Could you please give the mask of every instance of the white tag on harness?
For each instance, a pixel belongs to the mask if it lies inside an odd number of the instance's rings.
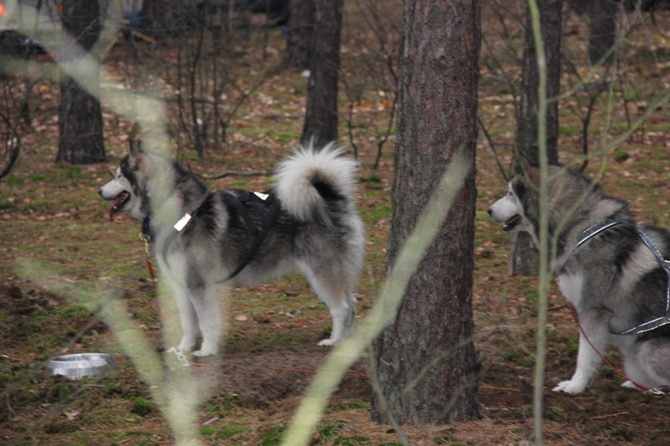
[[[190,221],[192,217],[189,213],[186,213],[176,224],[175,222],[174,228],[179,232],[181,232],[186,226]]]
[[[254,192],[255,195],[261,199],[265,201],[269,196],[270,195],[259,192]]]

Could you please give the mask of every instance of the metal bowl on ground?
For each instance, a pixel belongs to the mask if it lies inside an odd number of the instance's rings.
[[[83,353],[81,354],[72,354],[55,357],[49,360],[44,373],[49,376],[54,375],[61,375],[74,380],[89,376],[102,375],[112,370],[116,366],[111,355],[103,353]]]

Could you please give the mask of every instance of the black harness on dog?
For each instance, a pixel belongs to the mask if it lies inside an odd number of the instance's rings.
[[[615,334],[620,335],[626,335],[630,334],[639,335],[656,329],[666,325],[670,324],[670,261],[666,260],[658,249],[648,235],[637,226],[635,226],[636,233],[654,255],[660,265],[666,273],[668,277],[666,292],[666,311],[665,315],[651,320],[629,329]],[[621,224],[631,225],[630,223],[608,219],[603,222],[589,228],[582,233],[574,249],[576,249],[590,239],[605,230],[616,225]]]
[[[245,223],[247,231],[255,237],[245,258],[230,275],[217,283],[224,283],[230,280],[236,276],[252,261],[273,225],[277,218],[281,205],[280,201],[272,189],[263,193],[240,190],[227,191],[224,195],[224,201],[235,208],[242,217]],[[257,203],[262,203],[267,207],[266,212],[258,227],[254,224],[248,212],[247,206],[254,201]]]
[[[226,190],[223,195],[224,201],[227,205],[233,208],[242,219],[248,232],[255,237],[244,259],[232,273],[217,283],[226,283],[238,275],[252,261],[276,220],[281,206],[280,201],[272,189],[263,193],[242,190]],[[197,215],[200,206],[191,214],[187,213],[173,226],[174,230],[167,237],[160,254],[169,268],[167,257],[170,249],[175,241]],[[259,225],[254,224],[249,212],[248,207],[251,203],[262,204],[266,207],[266,212]],[[143,220],[142,233],[151,240],[150,216]]]

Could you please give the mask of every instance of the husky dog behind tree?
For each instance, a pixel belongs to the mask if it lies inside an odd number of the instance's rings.
[[[354,322],[356,302],[353,292],[363,261],[364,242],[362,221],[357,213],[354,202],[356,162],[343,156],[343,150],[332,143],[319,150],[312,147],[301,148],[278,166],[275,188],[264,193],[235,190],[209,191],[205,185],[176,161],[144,149],[141,143],[131,143],[128,155],[123,158],[113,180],[102,186],[99,191],[102,198],[112,202],[109,212],[110,216],[126,211],[142,222],[142,231],[148,236],[161,271],[173,290],[179,309],[183,333],[179,348],[185,351],[194,350],[198,336],[202,334],[202,344],[193,356],[217,355],[222,323],[216,287],[221,283],[248,286],[269,277],[297,270],[305,276],[320,299],[328,306],[333,321],[331,337],[321,341],[319,345],[334,345],[348,335]]]
[[[625,202],[603,194],[600,188],[579,173],[560,166],[550,166],[548,203],[549,209],[548,228],[550,237],[556,239],[556,274],[560,290],[577,312],[584,334],[580,333],[576,371],[570,380],[560,382],[553,390],[579,394],[590,385],[601,364],[600,352],[604,355],[609,344],[615,345],[623,356],[625,373],[628,379],[623,385],[630,387],[638,385],[654,387],[670,385],[670,357],[669,280],[670,270],[663,259],[670,257],[670,233],[662,228],[637,225]],[[516,175],[510,182],[507,195],[494,203],[488,210],[493,219],[504,224],[503,230],[509,232],[528,231],[537,243],[539,231],[539,171],[529,167],[525,173]]]

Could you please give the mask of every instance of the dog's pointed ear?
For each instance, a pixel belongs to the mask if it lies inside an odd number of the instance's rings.
[[[533,185],[534,187],[539,188],[540,180],[540,170],[536,167],[532,166],[528,166],[525,171],[527,176],[529,180],[529,183]]]
[[[519,168],[522,175],[526,178],[527,184],[533,187],[539,187],[540,179],[540,173],[538,167],[525,157],[521,157],[519,164]]]
[[[529,159],[523,156],[521,157],[520,158],[519,167],[521,171],[521,172],[525,173],[529,171],[529,170],[533,168],[533,165]]]
[[[136,141],[130,138],[129,143],[129,160],[131,165],[134,169],[138,168],[141,162],[143,155],[144,151],[143,149],[141,140]]]
[[[134,139],[129,139],[129,144],[128,151],[131,156],[135,157],[139,156],[140,152],[140,148],[141,142],[139,141],[136,142]]]

